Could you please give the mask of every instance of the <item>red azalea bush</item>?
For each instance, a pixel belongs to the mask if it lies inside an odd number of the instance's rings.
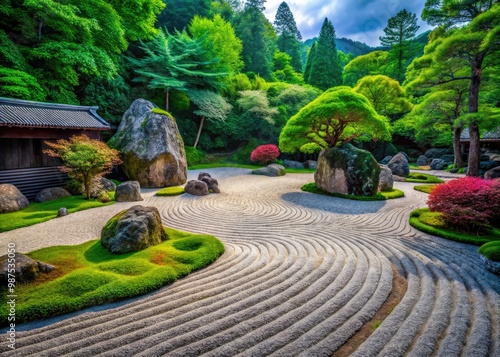
[[[494,180],[486,180],[474,177],[466,177],[447,182],[436,186],[429,195],[428,204],[431,211],[436,211],[442,213],[445,220],[450,226],[468,227],[472,227],[484,224],[489,224],[498,223],[500,218],[500,181]]]
[[[280,154],[279,150],[277,146],[273,144],[268,144],[264,145],[260,145],[251,152],[250,159],[253,162],[258,162],[264,164],[268,164],[276,161]]]

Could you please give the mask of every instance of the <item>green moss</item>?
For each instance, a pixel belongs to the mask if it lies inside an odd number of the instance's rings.
[[[500,262],[500,240],[490,242],[483,245],[479,248],[479,253],[484,256],[491,261]]]
[[[500,230],[491,226],[486,226],[484,229],[485,234],[481,235],[474,233],[470,234],[456,231],[449,227],[443,227],[442,222],[444,221],[436,216],[441,214],[440,213],[432,212],[427,208],[421,208],[411,212],[409,222],[414,228],[433,235],[452,240],[464,243],[479,245],[492,241],[496,241],[500,240]]]
[[[19,211],[0,214],[0,232],[3,232],[40,223],[57,217],[59,208],[66,207],[69,213],[71,213],[92,208],[106,206],[115,203],[114,198],[114,192],[108,192],[111,201],[103,203],[96,199],[85,199],[84,196],[70,196],[51,201],[39,203],[32,203],[27,207]]]
[[[404,192],[397,189],[394,189],[390,191],[386,191],[378,193],[373,196],[363,196],[347,195],[336,193],[330,193],[321,189],[317,187],[315,183],[304,184],[301,188],[302,191],[329,196],[347,199],[362,201],[378,201],[399,198],[404,196]]]
[[[58,246],[41,249],[28,254],[31,258],[54,265],[56,269],[34,282],[16,286],[16,323],[46,318],[100,304],[116,301],[150,292],[213,262],[224,252],[224,245],[213,236],[196,234],[165,228],[165,232],[170,239],[152,247],[137,252],[118,255],[110,253],[96,240],[73,246]],[[2,304],[0,308],[0,316],[7,316],[8,305]],[[3,319],[0,323],[1,327],[7,325],[7,320]],[[0,287],[1,293],[6,293],[6,287]]]
[[[406,179],[407,182],[424,183],[443,183],[444,181],[440,179],[433,175],[421,173],[415,173],[411,172],[409,176]]]
[[[172,187],[167,187],[158,191],[156,194],[156,196],[174,196],[182,194],[185,192],[183,187],[177,186],[170,186]]]
[[[429,194],[430,194],[433,189],[436,185],[416,185],[418,186],[414,186],[414,188],[415,190]]]
[[[174,119],[174,116],[173,118],[172,114],[165,110],[158,108],[153,108],[151,111],[156,114],[164,115],[170,117],[168,118]]]

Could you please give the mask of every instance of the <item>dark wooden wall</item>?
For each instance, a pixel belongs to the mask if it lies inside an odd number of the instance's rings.
[[[16,139],[0,138],[0,171],[3,170],[46,167],[55,166],[60,166],[61,162],[59,158],[52,157],[42,152],[49,147],[43,142],[51,140],[35,139]]]

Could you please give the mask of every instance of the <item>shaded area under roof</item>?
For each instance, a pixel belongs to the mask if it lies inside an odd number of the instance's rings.
[[[499,126],[496,130],[488,132],[483,135],[481,135],[481,137],[480,141],[483,142],[500,142],[500,128]],[[460,142],[468,142],[470,141],[470,137],[469,130],[470,129],[466,128],[462,131],[460,138]]]
[[[96,113],[98,106],[79,106],[62,104],[46,103],[6,98],[0,97],[0,127],[17,127],[40,128],[71,129],[106,130],[110,129],[109,124]]]

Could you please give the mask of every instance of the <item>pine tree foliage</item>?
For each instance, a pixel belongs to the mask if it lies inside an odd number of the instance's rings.
[[[298,29],[293,15],[286,2],[282,2],[279,6],[275,16],[274,27],[278,36],[278,47],[279,51],[284,52],[291,56],[292,59],[291,64],[296,71],[301,72],[302,70],[302,64],[300,50],[300,41],[302,37]]]

